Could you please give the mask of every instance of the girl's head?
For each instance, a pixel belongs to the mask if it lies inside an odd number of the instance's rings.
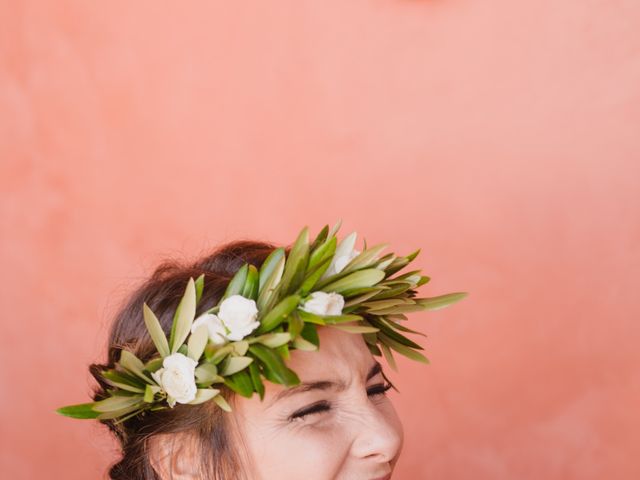
[[[233,412],[224,412],[213,401],[196,405],[178,404],[173,408],[156,411],[115,424],[109,420],[102,420],[116,436],[122,447],[122,457],[110,470],[111,479],[242,479],[375,480],[385,478],[393,469],[402,448],[402,426],[385,393],[389,385],[361,336],[325,327],[319,327],[320,348],[316,351],[292,350],[287,364],[300,376],[301,384],[291,388],[265,381],[265,395],[262,400],[256,395],[250,398],[238,396],[224,385],[221,392],[233,408]],[[204,290],[198,306],[197,315],[217,304],[234,274],[245,262],[259,267],[276,246],[263,242],[237,241],[223,246],[212,254],[186,266],[172,262],[161,265],[146,282],[133,293],[116,317],[111,330],[107,363],[89,367],[101,387],[94,393],[94,400],[105,399],[107,386],[100,373],[115,366],[122,348],[128,349],[144,362],[149,361],[156,352],[143,323],[142,306],[145,302],[157,316],[165,332],[169,331],[173,316],[188,280],[204,274]]]

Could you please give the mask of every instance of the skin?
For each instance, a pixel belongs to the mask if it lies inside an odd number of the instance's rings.
[[[298,374],[302,383],[327,382],[306,391],[292,390],[280,385],[265,381],[266,392],[263,400],[256,394],[249,399],[237,396],[234,405],[235,432],[244,450],[244,461],[249,478],[257,480],[299,480],[376,480],[389,478],[401,452],[403,441],[403,429],[395,410],[383,388],[387,384],[381,372],[371,368],[378,364],[366,346],[362,335],[349,333],[331,327],[319,327],[320,349],[315,351],[292,350],[287,364]],[[291,417],[315,405],[323,405],[322,410],[297,418]],[[282,396],[285,390],[291,390],[290,394]],[[367,379],[369,373],[375,374]]]

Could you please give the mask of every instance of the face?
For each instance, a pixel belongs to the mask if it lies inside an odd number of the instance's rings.
[[[401,452],[403,440],[402,426],[393,406],[385,394],[387,385],[376,361],[367,348],[361,334],[348,333],[331,327],[319,327],[320,349],[315,351],[292,350],[287,365],[297,373],[302,385],[288,388],[265,381],[266,392],[262,402],[257,394],[249,399],[236,395],[234,409],[237,430],[246,449],[249,477],[258,480],[280,479],[285,480],[388,480]]]

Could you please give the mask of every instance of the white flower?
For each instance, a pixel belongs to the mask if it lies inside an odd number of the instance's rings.
[[[194,320],[191,330],[192,334],[196,329],[196,328],[203,324],[207,325],[208,333],[208,337],[211,342],[216,345],[221,345],[226,343],[226,329],[220,318],[214,314],[204,314]]]
[[[336,249],[329,266],[320,278],[323,279],[341,272],[351,260],[362,253],[354,248],[357,236],[357,232],[352,232],[340,242]]]
[[[235,341],[241,340],[261,324],[257,321],[258,311],[255,301],[244,297],[240,295],[236,294],[230,296],[221,302],[218,314],[218,316],[228,331],[226,335],[227,339]]]
[[[183,403],[187,403],[195,399],[197,391],[197,387],[195,381],[195,368],[198,362],[180,353],[175,353],[168,356],[163,359],[163,367],[152,373],[153,377],[167,394],[169,406],[173,407],[176,402]]]
[[[335,292],[331,292],[315,291],[308,297],[301,309],[305,311],[319,315],[341,315],[345,303],[343,296]]]

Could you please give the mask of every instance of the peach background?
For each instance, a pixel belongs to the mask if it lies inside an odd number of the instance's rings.
[[[388,240],[396,254],[423,248],[414,264],[433,279],[420,290],[425,296],[466,289],[471,296],[451,309],[413,315],[412,324],[426,331],[430,367],[401,360],[400,373],[392,376],[403,393],[393,396],[406,426],[406,447],[396,476],[400,479],[639,479],[640,404],[638,275],[640,264],[640,4],[636,1],[383,0],[251,2],[4,1],[0,2],[0,48],[1,274],[2,347],[0,351],[0,477],[4,478],[103,478],[116,453],[102,426],[55,415],[56,406],[87,401],[91,382],[85,366],[102,358],[110,316],[127,292],[166,255],[190,257],[239,236],[289,243],[305,223],[313,233],[342,217],[342,236],[355,229],[371,244]]]

